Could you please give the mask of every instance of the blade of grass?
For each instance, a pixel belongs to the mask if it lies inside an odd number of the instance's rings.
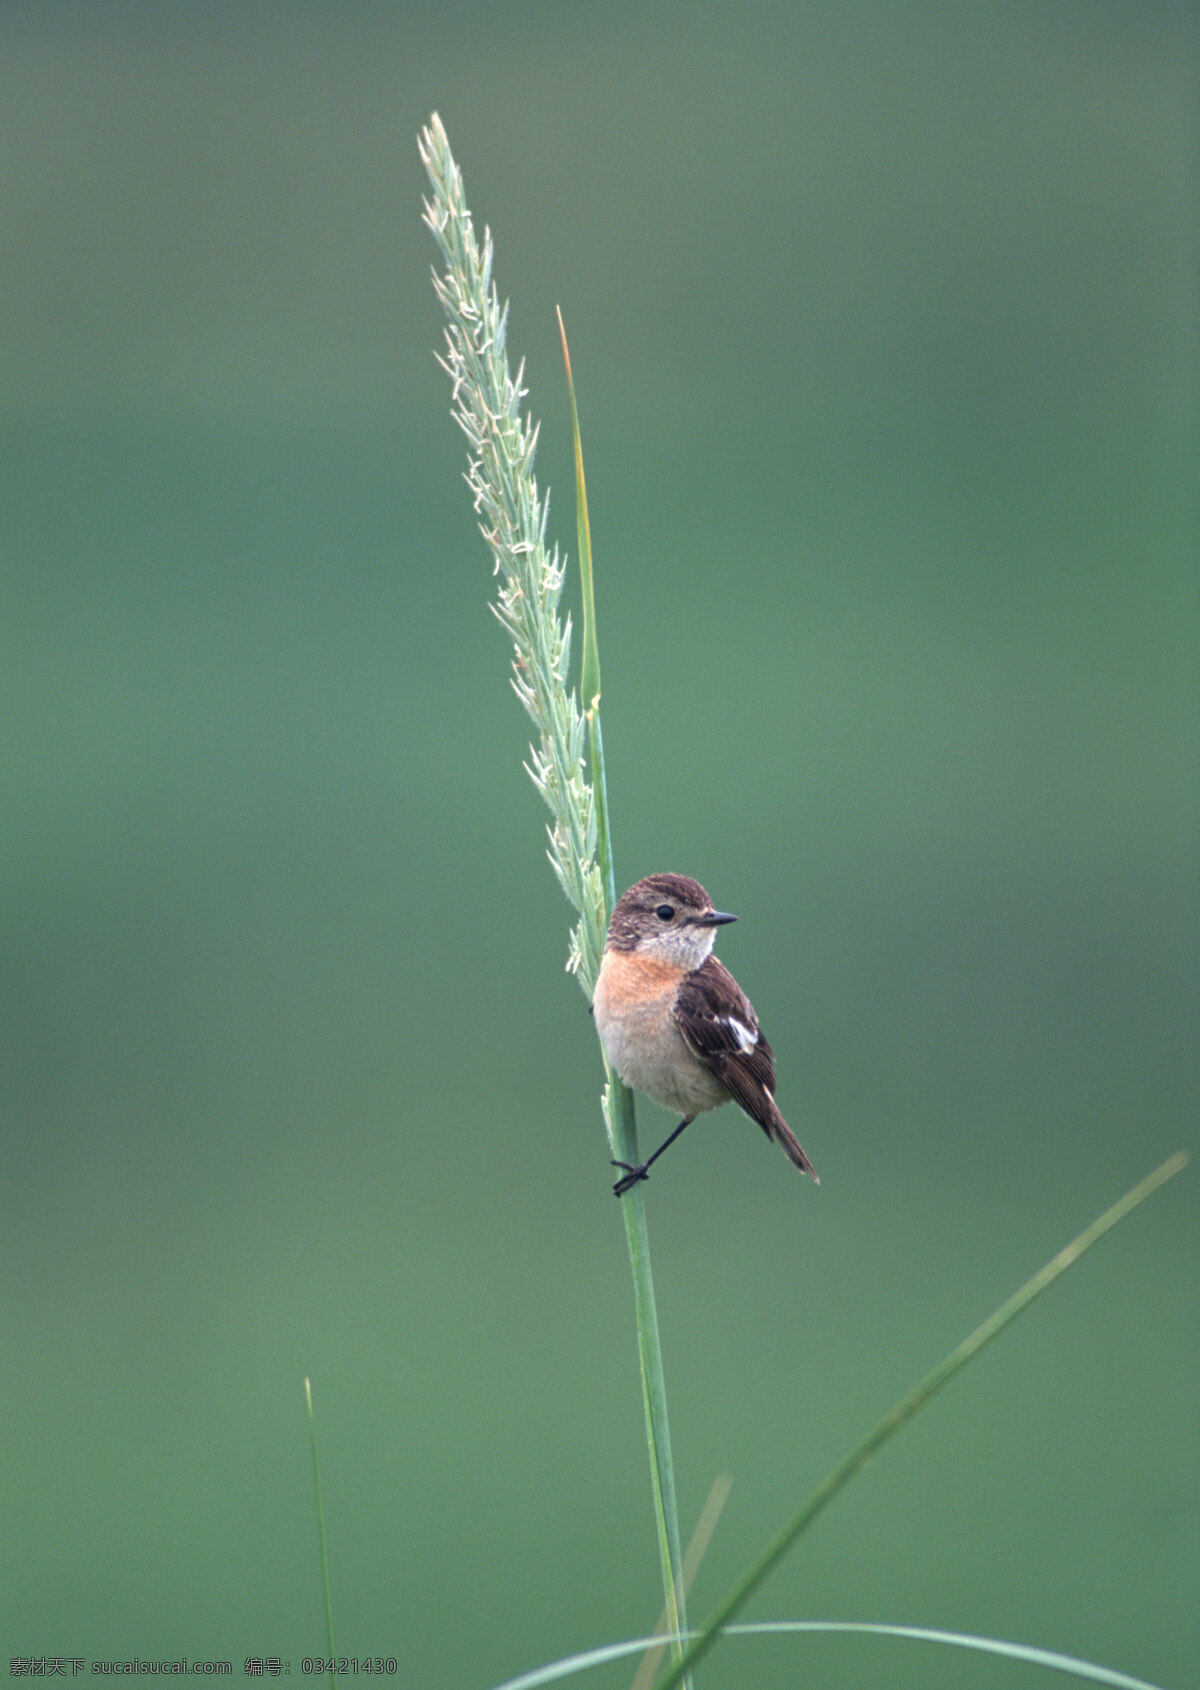
[[[684,1595],[689,1592],[720,1517],[732,1484],[730,1474],[719,1474],[713,1482],[683,1558],[682,1573]],[[661,1640],[657,1646],[647,1651],[631,1684],[631,1690],[649,1690],[667,1645],[671,1617],[665,1607],[655,1627],[654,1636]]]
[[[683,1649],[677,1638],[687,1629],[685,1589],[663,1365],[643,1195],[639,1184],[620,1202],[633,1281],[640,1370],[662,1581],[673,1653],[679,1659]],[[601,688],[594,590],[594,572],[579,419],[565,328],[560,310],[558,314],[571,411],[576,490],[577,529],[583,606],[583,645],[581,690],[588,733],[598,869],[604,890],[606,923],[615,902],[615,880],[599,705]],[[635,1106],[632,1092],[610,1071],[605,1057],[608,1080],[603,1106],[613,1157],[632,1166],[639,1162]]]
[[[577,405],[568,345],[561,308],[555,307],[561,337],[571,413],[576,491],[577,534],[583,605],[583,644],[580,688],[585,712],[598,710],[601,688],[595,606],[593,563],[584,468]]]
[[[334,1639],[325,1524],[322,1495],[315,1416],[310,1378],[306,1377],[304,1383],[306,1410],[312,1454],[314,1493],[317,1525],[320,1567],[327,1641],[328,1657],[332,1662],[336,1655]]]
[[[1152,1683],[1078,1658],[1032,1646],[979,1636],[891,1624],[826,1621],[782,1621],[731,1625],[722,1629],[722,1636],[737,1639],[753,1636],[840,1633],[873,1635],[933,1643],[985,1653],[1057,1671],[1116,1690],[1162,1690]],[[493,1690],[538,1690],[588,1670],[638,1653],[652,1640],[643,1639],[606,1645],[551,1663],[495,1686]]]
[[[657,1679],[653,1690],[671,1690],[714,1643],[718,1634],[802,1533],[852,1477],[865,1466],[881,1446],[930,1400],[936,1393],[1108,1231],[1188,1163],[1186,1151],[1173,1155],[1095,1220],[953,1350],[855,1446],[773,1538],[727,1594],[683,1654]]]

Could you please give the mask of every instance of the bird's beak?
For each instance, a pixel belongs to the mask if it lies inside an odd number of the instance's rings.
[[[693,918],[696,925],[713,926],[728,924],[736,921],[738,917],[732,914],[712,910]]]

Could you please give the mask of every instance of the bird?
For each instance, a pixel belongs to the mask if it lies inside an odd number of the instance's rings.
[[[750,1003],[732,975],[712,953],[717,928],[738,918],[715,909],[705,889],[696,880],[670,872],[644,877],[626,891],[613,908],[591,1008],[607,1061],[623,1082],[684,1117],[648,1160],[638,1165],[612,1160],[624,1173],[612,1187],[618,1198],[647,1176],[651,1167],[697,1116],[733,1100],[782,1149],[796,1167],[819,1183],[816,1171],[776,1105],[774,1055]]]

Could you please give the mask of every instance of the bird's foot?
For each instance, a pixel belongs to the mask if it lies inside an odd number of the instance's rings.
[[[620,1197],[635,1184],[648,1178],[648,1164],[634,1165],[613,1159],[612,1165],[626,1170],[625,1176],[615,1182],[613,1187],[614,1195]]]

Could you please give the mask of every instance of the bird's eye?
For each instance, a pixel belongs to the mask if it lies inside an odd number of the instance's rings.
[[[675,913],[673,906],[666,904],[662,904],[657,907],[655,912],[658,918],[665,922],[670,921],[673,917]]]

